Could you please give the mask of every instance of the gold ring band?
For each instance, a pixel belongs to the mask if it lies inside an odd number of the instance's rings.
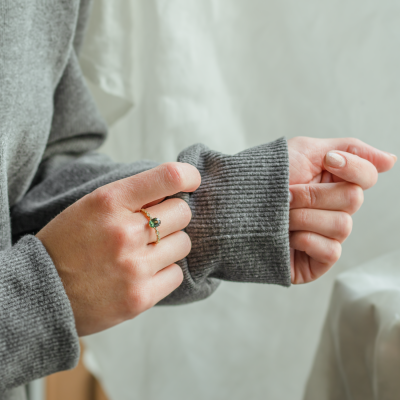
[[[157,218],[152,218],[148,212],[144,209],[139,210],[148,218],[149,224],[150,227],[155,229],[155,230],[157,237],[157,241],[153,243],[158,244],[160,241],[160,235],[157,227],[161,225],[161,220]]]

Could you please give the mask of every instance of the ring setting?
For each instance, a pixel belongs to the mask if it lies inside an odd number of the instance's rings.
[[[159,243],[161,239],[160,238],[159,232],[157,228],[161,225],[161,220],[158,218],[152,218],[148,212],[144,209],[139,210],[148,218],[149,226],[152,228],[154,228],[157,236],[157,241],[153,243],[157,244]]]
[[[152,218],[149,222],[149,226],[153,228],[156,228],[161,225],[161,220],[157,218]]]

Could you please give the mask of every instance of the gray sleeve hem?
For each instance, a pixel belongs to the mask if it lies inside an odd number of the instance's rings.
[[[219,280],[276,284],[288,287],[291,283],[289,237],[289,163],[287,143],[284,137],[273,142],[252,148],[232,156],[212,151],[202,144],[193,145],[180,154],[177,161],[191,163],[201,172],[202,184],[194,193],[181,193],[175,196],[187,201],[192,211],[192,221],[185,230],[192,240],[192,249],[187,258],[178,262],[184,271],[185,279],[183,284],[160,304],[179,304],[205,298],[217,287]]]
[[[18,243],[8,250],[0,253],[0,261],[2,265],[2,271],[0,279],[0,329],[2,333],[0,337],[0,394],[6,390],[47,375],[74,367],[78,363],[80,348],[73,313],[62,283],[51,259],[41,242],[34,236],[25,236]]]

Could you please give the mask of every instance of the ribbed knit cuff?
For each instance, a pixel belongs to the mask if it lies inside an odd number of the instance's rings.
[[[179,155],[178,161],[192,164],[200,171],[202,178],[201,186],[193,193],[181,193],[175,196],[187,201],[192,211],[192,220],[185,230],[191,238],[193,248],[187,258],[179,262],[185,277],[183,284],[174,292],[160,303],[163,304],[179,304],[207,297],[218,285],[218,279],[230,281],[245,282],[268,283],[291,286],[289,239],[289,166],[287,141],[283,138],[273,142],[252,148],[232,156],[212,151],[202,144],[191,146]]]
[[[195,281],[204,277],[204,272],[208,276],[230,281],[272,283],[286,286],[290,286],[289,215],[289,165],[287,141],[283,138],[273,142],[252,148],[232,156],[226,155],[208,150],[204,145],[196,145],[179,157],[179,161],[191,163],[198,168],[202,176],[202,183],[199,189],[188,197],[193,213],[192,221],[186,230],[192,240],[193,247],[188,259],[190,273]]]
[[[54,265],[42,243],[35,236],[26,236],[9,250],[0,253],[0,263],[1,267],[0,286],[0,393],[6,390],[47,375],[74,367],[79,359],[79,342],[75,327],[75,321],[69,301]]]

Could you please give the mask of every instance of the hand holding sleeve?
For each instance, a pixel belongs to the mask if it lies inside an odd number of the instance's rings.
[[[221,280],[280,284],[290,286],[290,263],[288,229],[289,222],[288,157],[286,140],[282,139],[253,148],[231,156],[215,152],[200,144],[189,147],[180,154],[178,161],[190,163],[199,169],[203,180],[200,188],[193,193],[180,193],[176,195],[188,202],[194,216],[186,230],[192,241],[192,250],[188,257],[178,262],[183,270],[185,279],[180,287],[163,300],[160,304],[183,304],[206,298],[215,290]],[[96,188],[154,167],[156,163],[146,161],[130,164],[118,164],[99,154],[90,153],[83,155],[57,154],[43,162],[36,176],[33,188],[10,210],[14,239],[27,235],[9,250],[0,253],[2,276],[0,280],[1,306],[0,322],[2,333],[0,340],[0,390],[73,366],[79,354],[79,347],[70,304],[52,261],[40,241],[30,234],[34,234],[65,208]]]
[[[287,143],[284,138],[273,142],[252,148],[232,156],[209,150],[206,146],[199,144],[190,147],[179,154],[178,161],[192,164],[201,172],[202,184],[194,193],[181,193],[174,195],[187,201],[192,211],[192,220],[186,230],[192,241],[192,250],[188,257],[178,262],[183,269],[185,278],[183,284],[159,304],[182,304],[206,298],[215,290],[221,280],[278,284],[285,286],[290,286],[289,217],[289,173]],[[37,183],[12,210],[13,232],[16,237],[29,233],[35,233],[72,203],[100,186],[141,172],[158,164],[146,161],[130,164],[117,164],[95,152],[79,157],[58,155],[44,162],[38,173]]]

